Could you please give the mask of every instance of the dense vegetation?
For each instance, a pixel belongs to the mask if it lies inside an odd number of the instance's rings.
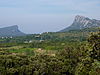
[[[46,33],[42,34],[42,39],[40,38],[38,34],[33,35],[29,36],[23,37],[23,40],[19,38],[21,37],[9,38],[2,38],[0,39],[4,41],[0,43],[0,75],[100,75],[100,32],[96,32],[92,33],[88,38],[87,34],[88,36],[90,32],[89,31],[85,33],[84,30],[79,32],[71,31],[66,33]],[[28,37],[29,40],[34,40],[31,42],[25,42],[27,37]],[[84,37],[81,36],[81,32],[82,34],[84,31]],[[83,38],[85,39],[83,40],[79,40]],[[44,35],[45,37],[44,39],[43,37]],[[20,43],[19,41],[20,39]]]

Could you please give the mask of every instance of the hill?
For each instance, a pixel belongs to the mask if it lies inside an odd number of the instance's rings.
[[[18,36],[22,36],[27,35],[19,30],[17,25],[13,25],[15,26],[3,27],[5,28],[0,28],[0,37],[5,37]]]

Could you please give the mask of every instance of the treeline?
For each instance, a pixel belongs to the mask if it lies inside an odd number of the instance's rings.
[[[66,48],[62,50],[58,50],[55,54],[56,55],[49,55],[45,53],[41,54],[42,53],[38,54],[34,53],[34,55],[30,56],[18,54],[9,53],[7,50],[0,50],[0,75],[100,75],[100,31],[99,33],[91,34],[91,35],[88,39],[87,43],[80,43],[80,45],[76,46],[69,46],[71,45],[64,47]],[[32,46],[32,47],[34,46],[35,47],[34,43]],[[49,43],[46,44],[49,45],[50,41]],[[59,44],[58,46],[60,46]]]

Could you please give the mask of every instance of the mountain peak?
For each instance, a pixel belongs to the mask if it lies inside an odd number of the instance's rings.
[[[11,27],[18,28],[18,25],[12,25],[14,26],[9,26]]]
[[[87,28],[96,27],[100,27],[100,20],[92,19],[87,18],[89,17],[85,17],[83,16],[82,16],[79,15],[75,16],[75,18],[71,26],[68,27],[62,30],[61,31],[61,32],[65,32],[71,30],[75,30]]]
[[[18,25],[12,25],[14,26],[3,27],[9,29],[10,28],[11,29],[18,30]]]
[[[24,33],[19,30],[17,25],[12,25],[14,26],[3,27],[5,28],[0,28],[0,37],[7,36],[21,36],[26,35]]]
[[[75,15],[75,20],[73,21],[78,22],[83,22],[89,20],[91,20],[87,17],[78,15],[76,17]]]
[[[87,18],[85,16],[77,15],[76,14],[75,19],[83,18]]]

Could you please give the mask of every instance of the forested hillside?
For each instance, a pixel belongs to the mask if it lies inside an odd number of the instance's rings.
[[[94,28],[92,29],[87,29],[75,31],[71,31],[64,33],[47,33],[30,35],[22,37],[6,38],[1,38],[0,49],[0,75],[100,75],[100,33],[99,28]],[[28,40],[25,39],[27,38]],[[31,40],[33,41],[30,41]]]

